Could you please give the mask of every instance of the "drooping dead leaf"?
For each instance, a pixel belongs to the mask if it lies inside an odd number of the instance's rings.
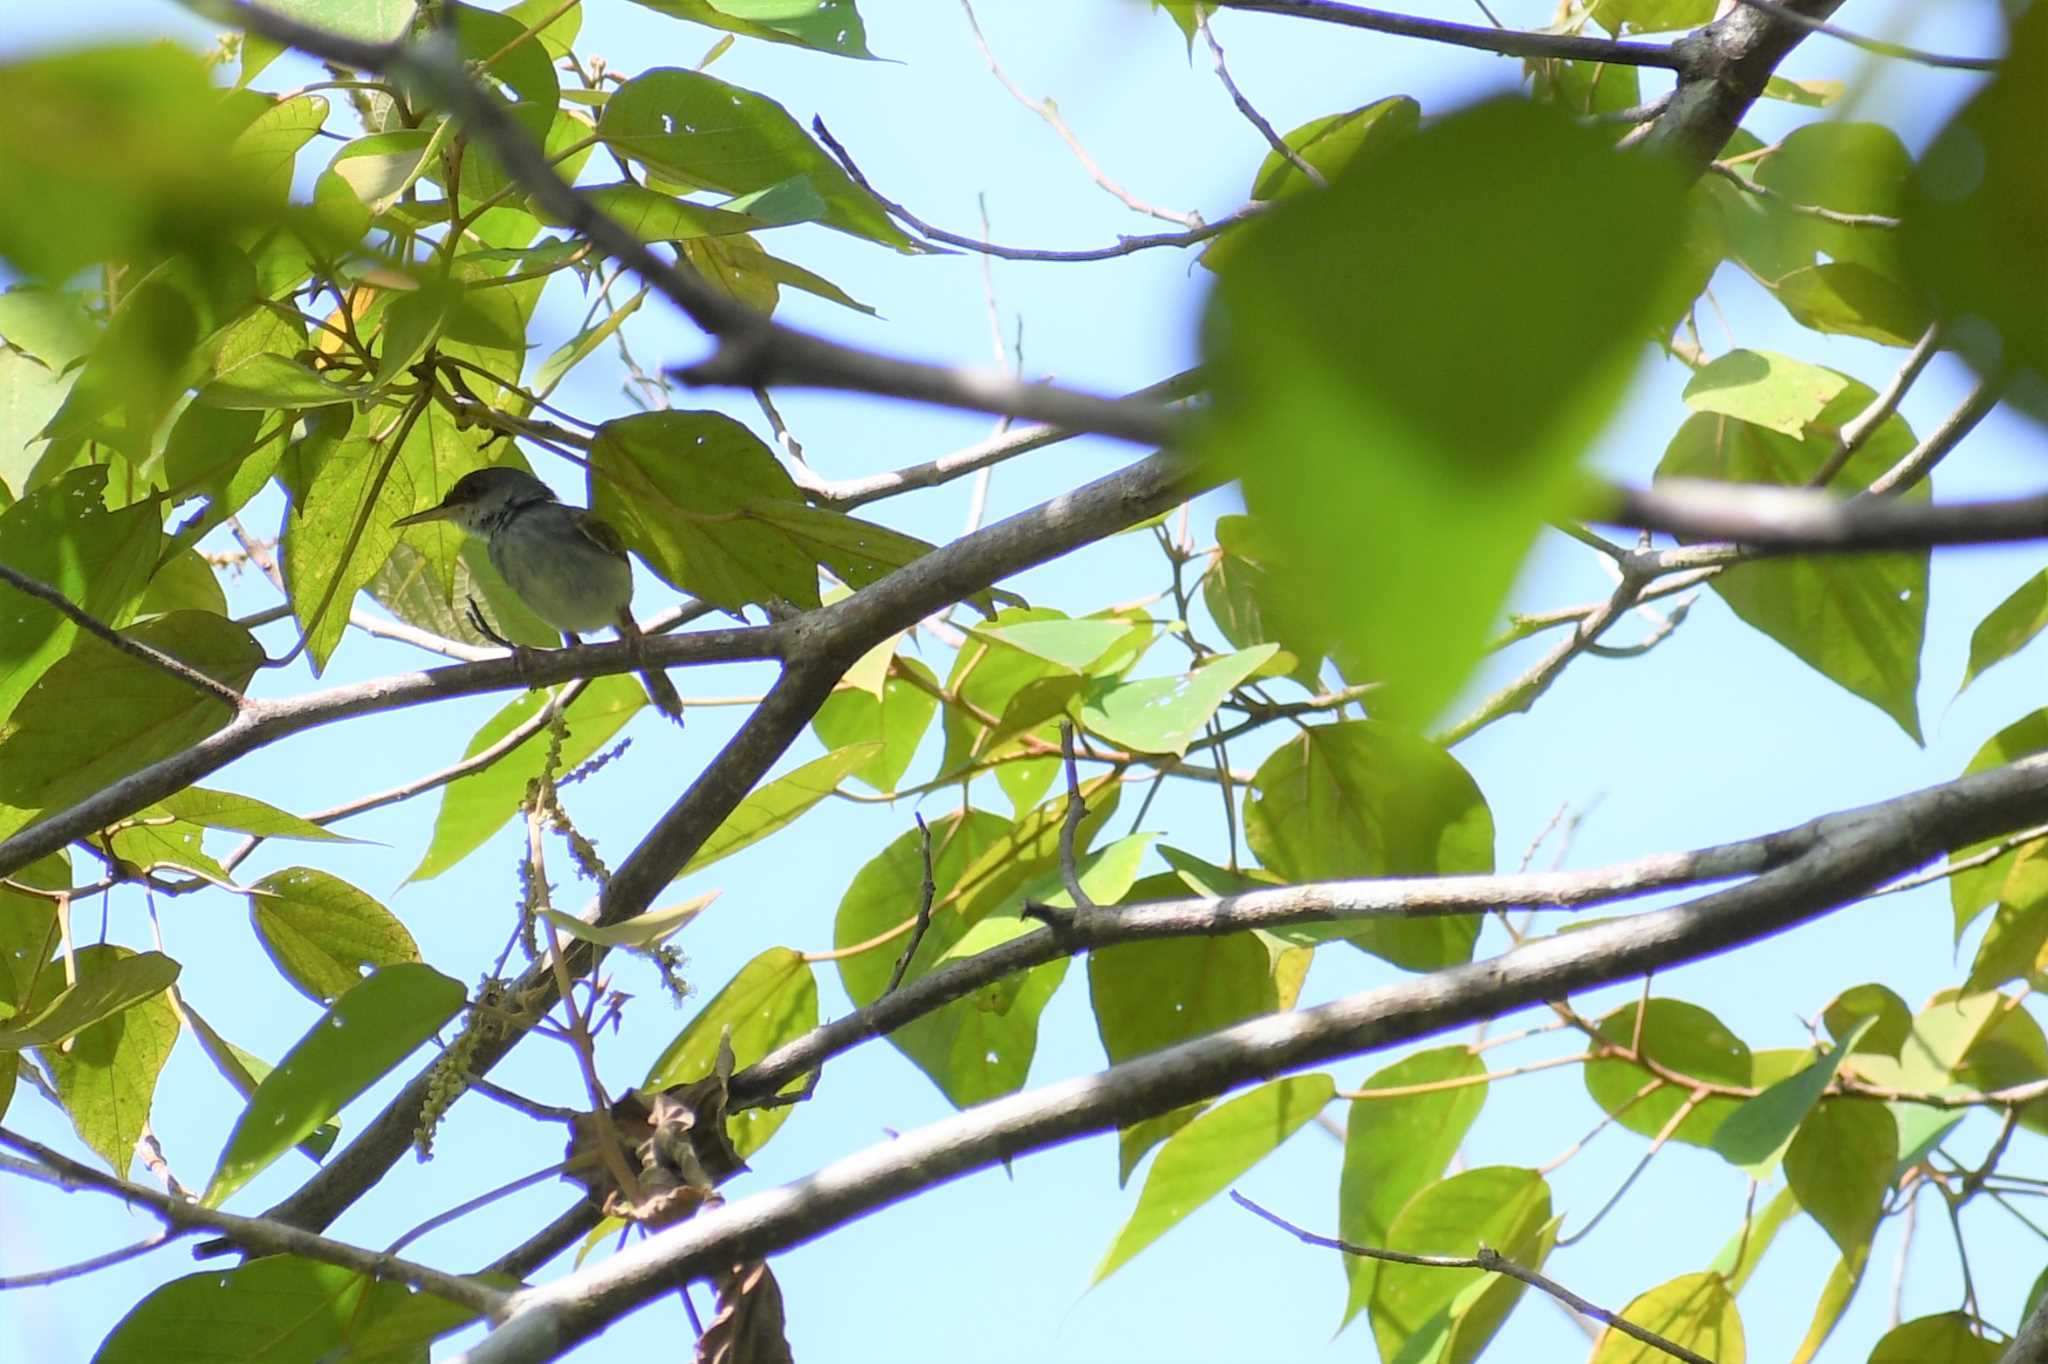
[[[734,1265],[729,1272],[717,1277],[718,1311],[698,1340],[694,1364],[794,1364],[786,1337],[784,1304],[779,1286],[765,1262],[753,1261]]]

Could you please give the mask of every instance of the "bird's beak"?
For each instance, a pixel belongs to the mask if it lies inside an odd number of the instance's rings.
[[[392,526],[396,528],[435,521],[452,519],[457,509],[454,504],[445,501],[428,509],[405,516],[393,522]]]

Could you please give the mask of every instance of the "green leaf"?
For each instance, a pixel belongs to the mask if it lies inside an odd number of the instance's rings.
[[[1999,900],[2016,863],[2015,852],[2006,852],[1979,866],[1959,866],[2003,840],[1989,839],[1952,850],[1949,863],[1959,868],[1948,878],[1954,922],[1954,939],[1959,942],[1965,929],[1984,908]],[[1964,769],[1961,776],[1991,770],[2035,753],[2048,751],[2048,708],[2032,712],[2004,728],[1978,749]]]
[[[801,493],[765,445],[746,428],[720,413],[664,411],[638,414],[604,423],[592,441],[589,470],[590,505],[664,580],[700,599],[730,610],[779,599],[810,608],[819,604],[815,561],[775,529],[743,513],[774,501],[801,502]]]
[[[358,591],[371,580],[398,541],[392,522],[412,511],[415,498],[410,473],[385,441],[352,434],[322,449],[309,487],[287,519],[283,540],[284,570],[294,612],[306,637],[306,652],[316,674],[323,669],[344,632],[351,606]]]
[[[1713,1135],[1712,1148],[1732,1163],[1749,1168],[1752,1176],[1760,1178],[1778,1159],[1784,1146],[1821,1098],[1843,1060],[1877,1023],[1876,1017],[1864,1017],[1851,1034],[1823,1056],[1794,1075],[1770,1085],[1754,1098],[1745,1101],[1724,1119]]]
[[[986,811],[966,810],[930,822],[935,910],[904,978],[913,981],[940,965],[960,944],[992,946],[998,933],[1028,932],[1030,924],[1009,913],[1000,928],[969,943],[968,932],[1020,893],[1028,877],[1049,867],[1058,825],[1045,819],[1027,820],[1024,829]],[[899,1029],[888,1036],[960,1108],[1016,1090],[1023,1082],[1035,1050],[1038,1014],[1065,975],[1065,958],[994,983]],[[836,913],[833,942],[842,948],[869,942],[872,948],[839,959],[842,984],[857,1007],[879,999],[908,940],[907,935],[917,913],[925,867],[917,830],[901,835],[855,875]],[[1122,896],[1120,888],[1102,900],[1109,904]]]
[[[629,182],[578,188],[578,196],[603,213],[613,217],[645,242],[680,242],[706,237],[730,236],[775,226],[767,220],[727,208],[697,204]],[[552,215],[540,213],[541,220],[553,226],[568,226]]]
[[[863,743],[880,744],[875,757],[849,774],[880,792],[894,792],[910,764],[938,706],[937,679],[922,661],[905,656],[895,656],[879,697],[859,688],[842,684],[827,699],[812,720],[813,731],[828,748],[840,749]],[[921,680],[923,686],[909,679],[913,676]]]
[[[119,621],[145,586],[158,558],[162,538],[159,513],[143,502],[115,511],[106,510],[101,497],[110,471],[104,464],[69,471],[0,512],[0,562],[47,584],[102,621]],[[0,616],[0,717],[9,713],[46,669],[69,652],[80,631],[70,619],[43,602],[24,598],[8,589],[12,600]]]
[[[1907,553],[1734,564],[1712,578],[1711,585],[1743,621],[1765,633],[1824,676],[1890,715],[1916,743],[1922,742],[1917,703],[1921,647],[1925,632],[1929,552]],[[1805,485],[1832,454],[1840,427],[1865,409],[1875,395],[1866,385],[1850,380],[1797,438],[1715,413],[1698,412],[1679,428],[1657,469],[1657,476],[1788,486]],[[1914,447],[1912,431],[1895,415],[1882,422],[1829,486],[1854,491],[1864,488]],[[1930,491],[1924,482],[1900,495],[1909,500],[1927,500]]]
[[[373,897],[338,877],[314,868],[292,867],[268,874],[249,889],[250,917],[260,942],[287,981],[316,1003],[328,1004],[355,987],[373,968],[421,960],[417,945],[402,923]]]
[[[1268,950],[1255,938],[1246,934],[1149,941],[1108,947],[1088,954],[1088,979],[1096,1029],[1110,1062],[1118,1063],[1280,1008]]]
[[[748,505],[743,512],[748,519],[772,527],[812,564],[824,566],[849,587],[859,588],[876,581],[928,553],[933,547],[930,543],[829,508],[815,507],[778,498]],[[985,593],[973,599],[987,610],[995,609]]]
[[[1121,746],[1141,752],[1184,755],[1188,744],[1203,731],[1225,699],[1280,651],[1278,644],[1267,644],[1205,661],[1192,672],[1176,676],[1123,681],[1106,680],[1091,688],[1082,709],[1082,721],[1089,731]]]
[[[779,302],[781,286],[786,285],[870,316],[879,316],[874,308],[855,299],[831,281],[766,251],[751,236],[736,235],[683,240],[679,246],[683,257],[709,285],[763,313],[771,313]]]
[[[49,447],[41,432],[60,407],[76,376],[60,373],[36,359],[5,346],[0,346],[0,509],[28,494],[35,470]],[[0,295],[1,302],[13,295]]]
[[[172,1001],[180,1019],[191,1028],[193,1035],[215,1068],[245,1101],[263,1080],[275,1069],[270,1063],[225,1039],[186,1001],[174,992]],[[340,1123],[329,1120],[300,1143],[299,1149],[315,1161],[323,1160],[340,1136]]]
[[[1855,262],[1828,262],[1792,271],[1777,282],[1773,291],[1787,311],[1800,324],[1818,332],[1853,336],[1896,347],[1911,347],[1928,328],[1933,318],[1926,301],[1899,280]]]
[[[2003,1353],[1997,1344],[1975,1333],[1969,1315],[1960,1310],[1907,1320],[1886,1333],[1872,1349],[1867,1364],[1996,1364]]]
[[[0,66],[0,86],[10,94],[0,112],[0,203],[35,206],[35,212],[11,212],[0,225],[0,253],[25,272],[60,281],[93,262],[116,259],[151,260],[246,234],[267,216],[263,187],[231,150],[246,110],[221,99],[198,55],[170,44],[103,45]]]
[[[1385,1098],[1354,1098],[1350,1104],[1339,1193],[1339,1237],[1355,1245],[1382,1246],[1399,1212],[1417,1192],[1439,1181],[1485,1103],[1487,1087],[1481,1083]],[[1462,1045],[1417,1052],[1374,1073],[1361,1088],[1366,1091],[1441,1083],[1486,1074],[1486,1063]],[[1373,1300],[1381,1261],[1348,1255],[1340,1258],[1349,1288],[1340,1330]]]
[[[1206,351],[1216,406],[1200,447],[1242,480],[1248,509],[1271,520],[1300,565],[1287,588],[1344,644],[1359,677],[1387,681],[1376,712],[1424,723],[1450,700],[1479,661],[1508,590],[1544,522],[1568,507],[1579,461],[1618,403],[1667,293],[1683,186],[1657,161],[1614,157],[1607,138],[1550,109],[1509,98],[1465,109],[1336,176],[1328,193],[1291,197],[1250,225],[1211,299]],[[1473,374],[1487,385],[1475,401]]]
[[[1968,664],[1958,694],[1987,669],[2019,652],[2048,626],[2048,569],[2044,569],[2026,580],[1980,621],[1971,636]]]
[[[374,215],[391,208],[428,167],[430,152],[443,135],[440,129],[407,128],[376,133],[353,140],[338,151],[330,164],[330,169]]]
[[[227,703],[92,636],[83,636],[70,653],[41,676],[0,731],[0,800],[27,808],[57,809],[68,805],[157,760],[182,751],[226,724],[232,716]],[[246,686],[264,655],[248,630],[214,614],[187,611],[156,617],[128,628],[124,633],[237,690]]]
[[[164,1364],[168,1361],[207,1360],[225,1364],[269,1364],[335,1358],[390,1364],[426,1358],[426,1342],[472,1320],[475,1313],[393,1280],[380,1282],[341,1267],[285,1255],[259,1258],[230,1269],[209,1269],[172,1280],[151,1292],[114,1327],[94,1357],[95,1364]]]
[[[1364,165],[1414,134],[1420,126],[1421,105],[1406,95],[1384,97],[1359,108],[1314,119],[1287,133],[1282,140],[1298,156],[1329,179],[1356,161]],[[1273,201],[1314,188],[1294,163],[1275,151],[1267,153],[1253,178],[1249,198]]]
[[[544,727],[487,766],[456,779],[445,788],[428,850],[406,880],[419,882],[439,875],[471,854],[516,813],[530,782],[540,775],[546,763],[549,741]],[[557,776],[570,770],[597,753],[644,704],[647,698],[637,679],[626,675],[594,679],[565,710],[567,734],[562,745]],[[479,729],[465,750],[464,758],[474,758],[495,746],[540,711],[548,697],[531,691],[512,700]]]
[[[22,1012],[0,1028],[0,1052],[31,1047],[53,1047],[160,994],[176,980],[181,970],[179,963],[157,952],[102,958],[93,973],[64,988],[39,1007]],[[0,1063],[11,1068],[10,1057]]]
[[[1463,767],[1437,744],[1381,722],[1367,720],[1314,725],[1277,748],[1258,769],[1244,808],[1246,841],[1264,864],[1291,883],[1361,877],[1479,873],[1492,871],[1494,830],[1487,803]],[[1343,929],[1342,936],[1406,969],[1434,969],[1468,959],[1479,928],[1478,916],[1459,915],[1377,921]]]
[[[1621,1047],[1639,1046],[1644,1058],[1672,1072],[1719,1085],[1745,1088],[1755,1083],[1751,1049],[1707,1010],[1678,999],[1650,998],[1638,1030],[1636,1002],[1624,1005],[1601,1019],[1598,1029],[1602,1038]],[[1640,1092],[1659,1078],[1648,1069],[1618,1058],[1588,1060],[1582,1071],[1590,1097],[1623,1126],[1643,1136],[1656,1137],[1689,1097],[1684,1086],[1661,1081],[1647,1095]],[[1672,1139],[1709,1147],[1716,1130],[1741,1101],[1721,1095],[1710,1095],[1697,1103],[1671,1133]]]
[[[612,925],[591,924],[573,915],[552,909],[542,909],[542,915],[561,932],[580,940],[608,947],[649,948],[665,940],[694,920],[721,892],[711,891],[675,905],[649,910]]]
[[[2031,980],[2048,957],[2048,857],[2044,857],[2041,844],[2035,843],[2017,850],[2010,871],[2001,888],[1997,910],[1983,937],[1963,989],[1968,994],[1990,989],[2016,977]]]
[[[28,890],[58,891],[71,889],[72,879],[66,855],[57,852],[28,865],[5,879],[13,884],[0,884],[0,1021],[12,1020],[16,1027],[40,976],[51,967],[61,939],[55,901]]]
[[[2007,55],[1993,79],[1956,114],[1922,154],[1913,176],[1905,244],[1915,282],[1935,296],[1943,316],[1959,323],[1953,332],[1962,353],[1981,374],[2031,370],[2036,385],[2048,372],[2048,257],[2038,248],[2048,237],[2048,172],[2039,153],[2043,91],[2048,89],[2048,13],[2035,7],[2014,20]],[[2048,420],[2037,404],[2031,409],[2036,420]]]
[[[384,966],[342,995],[260,1084],[230,1136],[202,1202],[216,1208],[263,1169],[327,1121],[458,1013],[467,995],[462,984],[420,963]]]
[[[1166,1140],[1151,1168],[1135,1208],[1094,1273],[1091,1283],[1098,1283],[1266,1157],[1330,1102],[1335,1086],[1329,1076],[1317,1074],[1270,1082],[1202,1113]]]
[[[135,1144],[146,1126],[157,1081],[177,1037],[178,1018],[163,988],[168,976],[152,995],[73,1034],[67,1047],[48,1047],[39,1052],[59,1100],[82,1140],[119,1175],[126,1177]],[[78,950],[75,960],[81,989],[103,974],[119,973],[125,984],[134,984],[126,964],[139,956],[123,946],[95,945]],[[64,973],[47,969],[28,1003],[37,1012],[63,989]],[[162,965],[148,968],[162,974]]]
[[[1771,352],[1739,349],[1727,352],[1694,373],[1683,391],[1687,404],[1697,412],[1720,413],[1800,440],[1856,381],[1839,372]]]
[[[1911,158],[1894,130],[1868,122],[1824,121],[1801,125],[1753,165],[1753,182],[1773,193],[1769,198],[1748,194],[1723,181],[1708,190],[1720,205],[1733,257],[1771,289],[1795,272],[1823,262],[1853,263],[1893,281],[1906,280],[1899,232],[1830,222],[1797,209],[1814,206],[1850,214],[1900,217]]]
[[[742,195],[800,176],[806,177],[826,208],[824,224],[911,253],[924,249],[896,225],[872,194],[858,186],[776,101],[696,71],[657,67],[614,91],[599,118],[598,133],[615,152],[643,163],[654,175],[684,186]]]
[[[1755,1214],[1752,1203],[1742,1222],[1710,1265],[1710,1269],[1723,1277],[1731,1293],[1739,1294],[1774,1241],[1775,1237],[1786,1221],[1799,1211],[1797,1200],[1788,1188],[1780,1188],[1760,1214]]]
[[[79,293],[66,290],[19,285],[0,293],[0,339],[41,362],[51,371],[62,371],[95,348],[101,328]]]
[[[536,396],[544,397],[551,393],[574,367],[594,353],[607,340],[616,334],[627,318],[637,311],[650,291],[646,286],[625,303],[611,310],[604,320],[579,332],[555,350],[534,373],[532,383]]]
[[[1763,97],[1809,107],[1827,107],[1841,100],[1845,87],[1841,81],[1828,79],[1809,79],[1797,80],[1777,75],[1767,78],[1763,93]]]
[[[647,1093],[699,1079],[711,1073],[721,1037],[729,1026],[736,1069],[750,1066],[783,1044],[816,1028],[819,1017],[816,982],[810,966],[801,954],[783,946],[768,949],[749,962],[711,999],[657,1057],[640,1089]],[[728,1134],[742,1160],[761,1148],[795,1109],[788,1106],[746,1110],[728,1119]]]
[[[1866,983],[1844,991],[1825,1007],[1822,1018],[1830,1035],[1852,1052],[1882,1053],[1897,1058],[1912,1029],[1912,1015],[1904,1000],[1888,987],[1875,983]]]
[[[1831,1099],[1821,1101],[1800,1127],[1783,1159],[1788,1184],[1804,1209],[1810,1213],[1840,1249],[1844,1260],[1858,1271],[1868,1253],[1898,1156],[1898,1132],[1892,1116],[1881,1104]]]
[[[644,6],[677,19],[687,20],[740,35],[855,58],[876,59],[866,47],[864,29],[853,0],[635,0]]]
[[[1720,1274],[1708,1272],[1682,1275],[1635,1297],[1620,1314],[1625,1320],[1645,1328],[1665,1340],[1719,1364],[1746,1364],[1746,1347],[1742,1323],[1732,1294]],[[1599,1335],[1589,1364],[1659,1364],[1673,1357],[1667,1352],[1608,1326]]]
[[[209,828],[230,830],[267,838],[286,838],[310,841],[351,843],[363,841],[344,836],[252,797],[194,786],[172,794],[144,813],[159,812]]]
[[[1594,0],[1589,7],[1591,15],[1612,33],[1675,32],[1700,26],[1712,18],[1716,9],[1715,0]]]
[[[1390,1227],[1383,1247],[1411,1253],[1471,1256],[1484,1244],[1530,1268],[1539,1268],[1547,1247],[1551,1202],[1548,1187],[1536,1171],[1500,1166],[1470,1169],[1424,1188],[1408,1202]],[[1371,1323],[1383,1360],[1434,1358],[1460,1325],[1460,1305],[1468,1310],[1477,1303],[1463,1296],[1469,1288],[1483,1292],[1492,1276],[1478,1270],[1457,1270],[1389,1263],[1381,1267],[1370,1308]],[[1456,1360],[1470,1360],[1484,1342],[1460,1341],[1466,1348],[1451,1353]],[[1488,1314],[1496,1325],[1505,1311],[1496,1300]]]
[[[688,876],[785,828],[835,791],[850,773],[874,760],[882,752],[879,744],[861,743],[831,752],[759,787],[737,806],[704,842],[679,874]]]
[[[1280,644],[1296,661],[1293,679],[1312,691],[1319,690],[1321,665],[1331,643],[1329,629],[1314,619],[1314,612],[1289,593],[1286,585],[1300,570],[1291,565],[1285,546],[1269,525],[1245,516],[1224,516],[1217,519],[1216,529],[1221,551],[1203,581],[1203,603],[1225,639],[1240,649],[1271,641]]]

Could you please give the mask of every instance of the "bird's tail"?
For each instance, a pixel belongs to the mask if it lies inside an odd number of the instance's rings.
[[[640,672],[641,679],[655,708],[679,725],[683,724],[683,707],[679,695],[665,674],[657,669],[650,668]],[[633,642],[643,637],[629,611],[621,611],[616,627],[622,639]]]

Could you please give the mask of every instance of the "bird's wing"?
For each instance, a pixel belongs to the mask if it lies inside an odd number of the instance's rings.
[[[577,527],[590,542],[611,556],[623,560],[627,558],[626,549],[616,530],[605,521],[585,509],[576,513],[575,520]]]

